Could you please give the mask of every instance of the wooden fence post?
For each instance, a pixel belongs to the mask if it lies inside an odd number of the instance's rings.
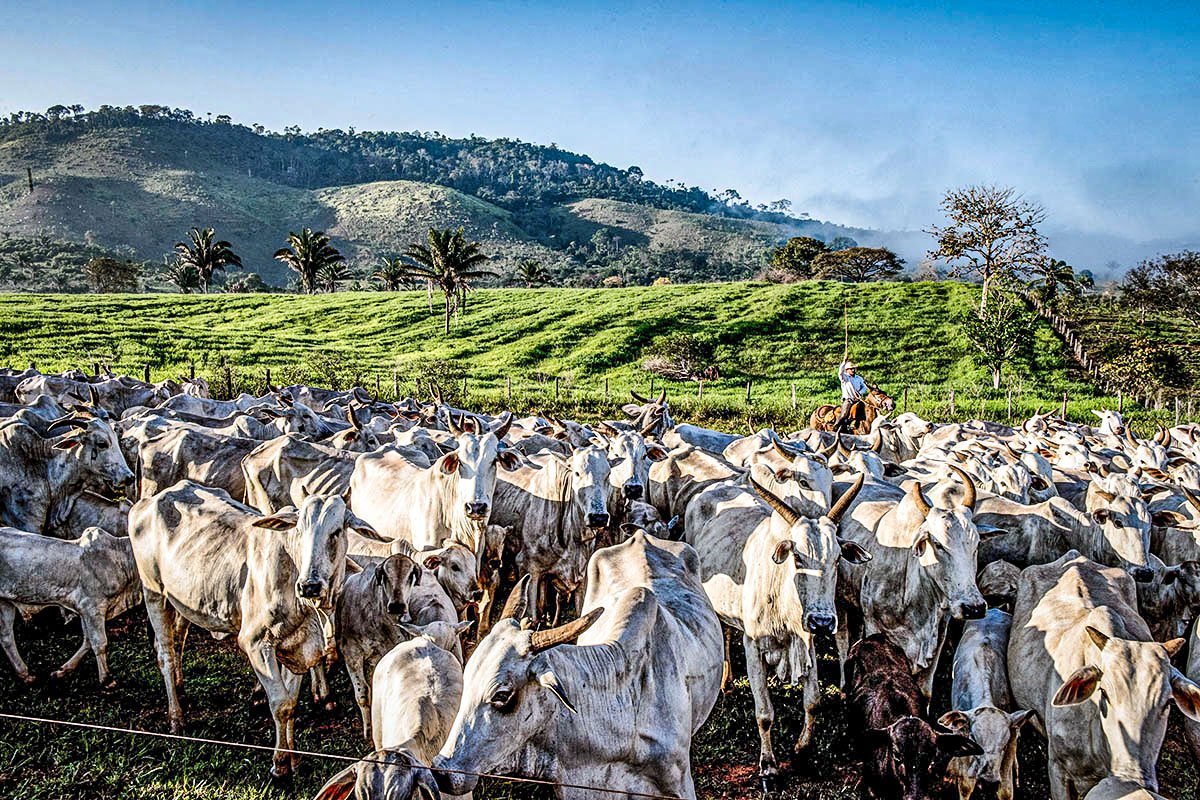
[[[1064,391],[1061,408],[1060,417],[1065,420],[1067,415],[1068,393]]]
[[[1187,410],[1187,417],[1190,422],[1193,418],[1193,397],[1189,395],[1188,399]]]
[[[1007,416],[1005,421],[1011,421],[1013,417],[1012,394],[1011,386],[1007,391],[1006,410]]]
[[[380,378],[377,373],[375,376],[375,398],[378,399],[380,395]]]
[[[510,401],[512,400],[512,385],[511,376],[506,376],[506,392],[507,400]]]
[[[908,409],[908,404],[909,390],[906,385],[903,390],[903,400],[902,407],[903,413],[907,413]]]
[[[951,388],[949,396],[949,415],[952,419],[955,415],[956,408],[955,397],[955,390]]]
[[[560,398],[560,381],[559,376],[556,375],[554,378],[554,383],[555,401],[558,402]]]
[[[653,396],[655,389],[655,376],[651,373],[650,382],[648,396]]]
[[[195,362],[191,361],[189,365],[189,377],[194,380],[196,375],[195,366]]]
[[[465,399],[467,396],[467,377],[464,376],[462,380],[461,393],[465,403]]]
[[[266,392],[270,391],[272,386],[271,371],[268,366],[265,370],[265,378]]]
[[[703,379],[701,378],[698,382],[697,399],[698,401],[702,400],[703,396]]]
[[[393,402],[400,400],[399,379],[398,370],[393,370],[392,382],[393,390]]]
[[[1156,410],[1162,410],[1163,406],[1163,390],[1160,388],[1157,393],[1156,402]]]
[[[751,402],[751,395],[752,379],[748,379],[746,383],[746,402],[749,403]]]
[[[150,367],[147,363],[143,368],[143,380],[146,384],[150,382]]]
[[[1123,390],[1118,389],[1117,393],[1118,401],[1118,413],[1123,413]]]
[[[609,379],[607,376],[604,381],[604,398],[607,403],[610,397],[610,392]]]
[[[796,386],[795,382],[791,382],[791,406],[794,412],[797,408],[797,403]]]
[[[1181,406],[1180,399],[1177,395],[1174,402],[1175,410],[1175,426],[1179,426],[1181,419]]]
[[[32,361],[31,360],[29,367],[30,371],[31,370],[37,371],[37,366],[36,362]]]
[[[226,399],[233,399],[232,376],[231,368],[226,364],[224,368],[224,373],[226,393]]]

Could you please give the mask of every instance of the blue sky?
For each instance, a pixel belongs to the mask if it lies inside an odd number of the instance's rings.
[[[507,136],[562,146],[619,166],[640,165],[651,179],[676,179],[708,189],[735,188],[754,203],[786,197],[816,218],[884,229],[921,229],[935,220],[938,198],[947,187],[976,182],[1009,183],[1045,206],[1059,240],[1200,242],[1200,19],[1194,3],[1037,3],[966,1],[939,6],[910,3],[522,3],[444,2],[435,4],[229,3],[27,3],[9,7],[0,37],[0,113],[77,102],[85,105],[158,103],[229,115],[248,125],[438,130],[449,135]]]

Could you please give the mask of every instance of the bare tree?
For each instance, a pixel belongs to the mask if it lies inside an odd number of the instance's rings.
[[[938,248],[929,252],[930,257],[944,259],[951,265],[951,276],[979,276],[982,281],[981,311],[986,309],[989,292],[996,278],[1020,278],[1044,258],[1047,241],[1037,228],[1045,220],[1045,212],[1040,206],[1025,200],[1013,188],[993,186],[972,186],[948,191],[940,205],[949,222],[945,227],[935,226],[925,232],[937,238]]]

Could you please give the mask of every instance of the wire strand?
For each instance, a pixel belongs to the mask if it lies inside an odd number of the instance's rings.
[[[29,723],[47,724],[135,736],[141,736],[258,751],[277,752],[353,763],[364,762],[390,766],[412,768],[425,765],[397,765],[368,756],[360,758],[345,755],[294,749],[276,749],[270,746],[168,733],[73,721],[30,716],[0,712],[0,718]],[[520,783],[584,790],[620,796],[644,798],[648,800],[683,800],[677,796],[653,794],[629,790],[621,790],[531,778],[439,768],[439,772]]]

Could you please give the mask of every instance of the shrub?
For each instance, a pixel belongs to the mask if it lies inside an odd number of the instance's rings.
[[[657,340],[647,348],[643,369],[673,380],[690,380],[711,379],[718,377],[718,371],[715,364],[716,344],[714,340],[685,333],[667,335]]]

